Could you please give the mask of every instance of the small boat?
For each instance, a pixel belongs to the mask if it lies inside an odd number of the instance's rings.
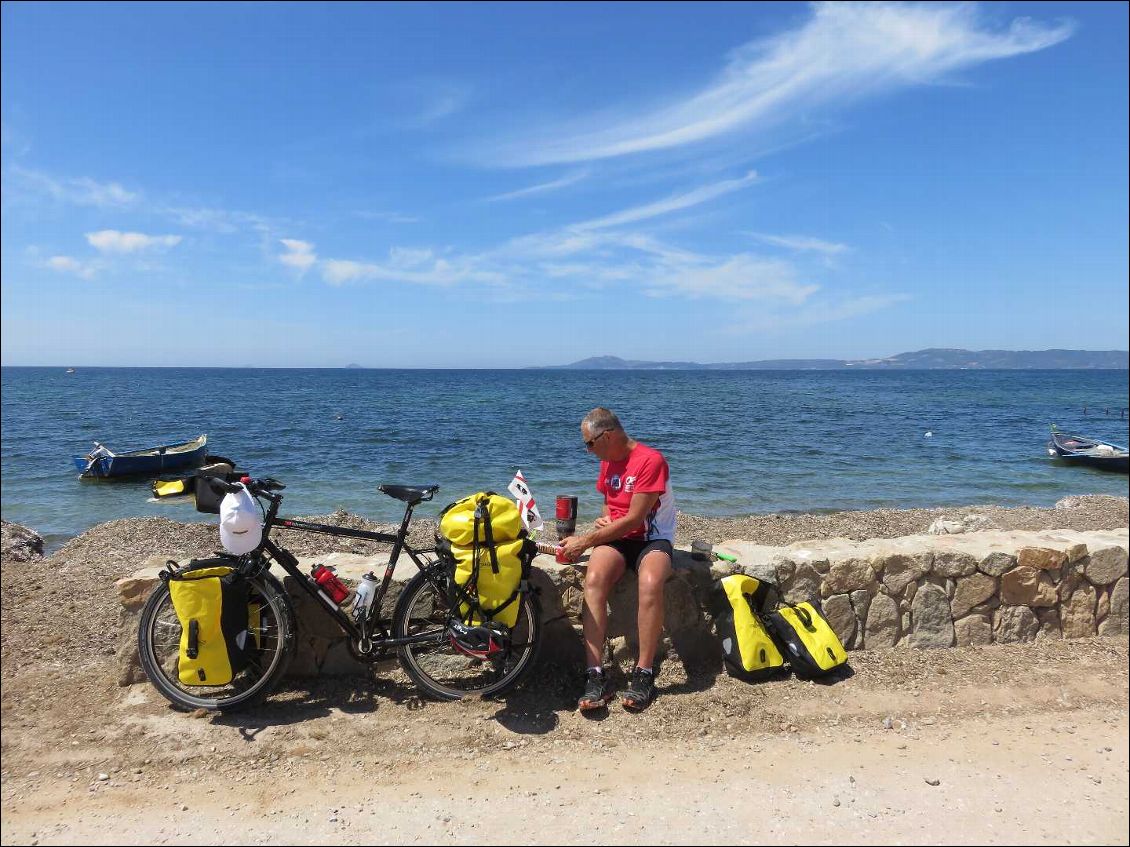
[[[1130,472],[1130,454],[1126,447],[1099,440],[1062,432],[1053,424],[1051,428],[1051,438],[1047,445],[1048,455],[1073,464],[1085,465],[1099,469],[1125,473]]]
[[[64,372],[68,374],[73,374],[76,372],[74,368],[69,368]]]
[[[179,444],[159,446],[117,454],[96,441],[92,452],[82,457],[73,457],[82,478],[112,478],[147,475],[153,476],[181,469],[198,467],[205,461],[207,446],[207,435],[202,435],[194,440]]]

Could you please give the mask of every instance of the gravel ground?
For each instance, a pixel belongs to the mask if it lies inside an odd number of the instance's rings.
[[[90,529],[47,558],[37,555],[34,534],[5,524],[0,579],[4,772],[0,784],[4,843],[103,843],[107,832],[124,843],[225,843],[233,832],[253,832],[281,843],[433,843],[473,836],[490,844],[521,832],[529,843],[587,843],[595,830],[606,843],[743,843],[751,831],[764,831],[778,843],[944,843],[957,831],[965,843],[1125,843],[1127,640],[1101,638],[923,651],[896,649],[852,652],[849,671],[819,684],[789,677],[752,686],[718,673],[688,676],[679,661],[663,665],[657,702],[641,716],[616,708],[594,720],[575,711],[580,670],[543,666],[503,702],[427,703],[397,666],[367,678],[291,679],[255,711],[233,716],[176,713],[147,685],[118,688],[113,650],[120,629],[114,582],[150,555],[207,555],[219,546],[215,526],[149,518],[114,521]],[[984,507],[727,518],[680,517],[679,542],[741,538],[769,545],[837,536],[859,539],[921,533],[937,519],[960,521],[973,514],[986,529],[1114,528],[1127,526],[1126,498],[1078,496],[1049,509]],[[291,534],[285,544],[299,554],[346,550],[377,552],[375,545],[332,545],[332,538]],[[339,511],[320,520],[355,527],[394,530]],[[1031,796],[1062,796],[1072,801],[1034,809]],[[426,543],[434,526],[420,520],[412,538]],[[751,796],[765,802],[734,805],[724,798]],[[818,761],[815,771],[788,764]]]

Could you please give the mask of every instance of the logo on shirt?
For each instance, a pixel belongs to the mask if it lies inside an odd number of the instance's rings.
[[[610,490],[618,492],[621,488],[621,477],[617,474],[609,478],[608,483]],[[634,477],[632,479],[634,483]]]
[[[628,476],[624,478],[624,488],[625,492],[633,492],[635,487],[636,481],[636,476]]]

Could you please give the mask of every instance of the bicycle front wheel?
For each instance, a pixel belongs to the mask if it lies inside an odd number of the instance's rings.
[[[440,700],[457,700],[467,696],[495,696],[514,686],[534,663],[540,643],[540,611],[536,596],[531,592],[523,593],[517,601],[520,605],[517,621],[512,629],[509,649],[491,659],[475,659],[457,650],[446,635],[450,609],[446,592],[439,590],[426,572],[420,571],[405,586],[394,611],[393,630],[396,637],[429,636],[443,637],[398,647],[398,658],[404,670],[427,695]],[[432,576],[442,585],[443,576]]]
[[[150,596],[140,615],[138,637],[139,660],[147,678],[162,695],[180,709],[233,710],[254,703],[271,691],[289,667],[295,648],[295,628],[292,607],[283,587],[272,575],[265,573],[250,580],[249,609],[251,632],[256,644],[250,663],[225,686],[187,686],[179,680],[178,668],[182,627],[172,604],[167,583],[162,581]]]

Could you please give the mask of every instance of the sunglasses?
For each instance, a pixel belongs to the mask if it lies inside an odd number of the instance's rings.
[[[602,437],[609,432],[609,430],[605,430],[595,436],[591,439],[583,441],[587,449],[591,449],[598,440]]]

